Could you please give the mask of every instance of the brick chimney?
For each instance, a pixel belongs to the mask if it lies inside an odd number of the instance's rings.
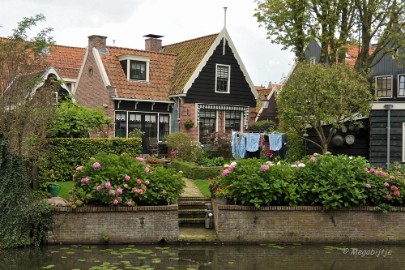
[[[161,52],[162,50],[162,41],[160,38],[164,36],[149,34],[147,35],[143,36],[148,38],[145,41],[145,50],[148,51]]]
[[[90,35],[92,36],[88,36],[88,48],[91,49],[94,47],[100,50],[105,51],[106,51],[106,41],[107,37],[106,36],[94,35]]]

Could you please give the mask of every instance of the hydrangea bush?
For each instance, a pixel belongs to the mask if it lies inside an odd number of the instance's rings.
[[[404,201],[401,193],[405,186],[402,174],[393,172],[389,173],[379,169],[371,167],[365,158],[359,157],[351,157],[346,155],[314,154],[292,164],[284,162],[272,163],[257,159],[241,159],[226,166],[221,175],[214,179],[210,179],[210,189],[215,197],[226,197],[230,201],[244,205],[254,205],[255,207],[277,205],[313,205],[322,206],[328,209],[337,209],[358,206],[376,206],[384,210],[390,207],[403,205]]]
[[[179,196],[185,186],[181,173],[177,173],[171,169],[166,169],[160,166],[149,166],[142,157],[133,158],[128,155],[119,155],[101,153],[92,158],[83,166],[78,166],[73,176],[75,182],[73,206],[81,206],[82,204],[126,206],[149,205],[165,205],[175,201]]]

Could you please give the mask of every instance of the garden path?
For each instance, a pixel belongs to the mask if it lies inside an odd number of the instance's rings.
[[[180,196],[181,197],[204,197],[204,196],[199,189],[192,180],[187,178],[183,178],[186,184],[186,186]]]

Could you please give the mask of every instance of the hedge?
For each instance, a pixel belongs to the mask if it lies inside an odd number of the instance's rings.
[[[50,139],[45,151],[45,155],[41,157],[39,168],[39,179],[40,183],[51,181],[67,181],[71,180],[76,167],[85,163],[90,158],[100,152],[119,154],[127,153],[130,155],[135,157],[142,153],[142,143],[140,138],[59,138],[54,139]]]
[[[177,171],[182,171],[184,176],[188,178],[195,179],[206,179],[215,177],[219,175],[223,169],[223,167],[222,166],[218,167],[201,167],[194,163],[182,161],[176,159],[171,161],[171,168],[175,169]]]

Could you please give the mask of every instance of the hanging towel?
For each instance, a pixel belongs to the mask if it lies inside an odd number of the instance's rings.
[[[252,152],[256,152],[259,149],[260,133],[249,133],[247,134],[246,135],[246,151]]]
[[[236,160],[238,158],[239,154],[239,148],[238,137],[238,133],[234,131],[233,133],[232,131],[232,154],[234,159]]]
[[[239,139],[239,149],[238,153],[240,158],[244,158],[246,153],[246,136],[244,134],[240,134]]]
[[[269,136],[270,150],[275,151],[279,151],[282,147],[282,136],[281,134],[273,133],[275,134],[270,134]]]

